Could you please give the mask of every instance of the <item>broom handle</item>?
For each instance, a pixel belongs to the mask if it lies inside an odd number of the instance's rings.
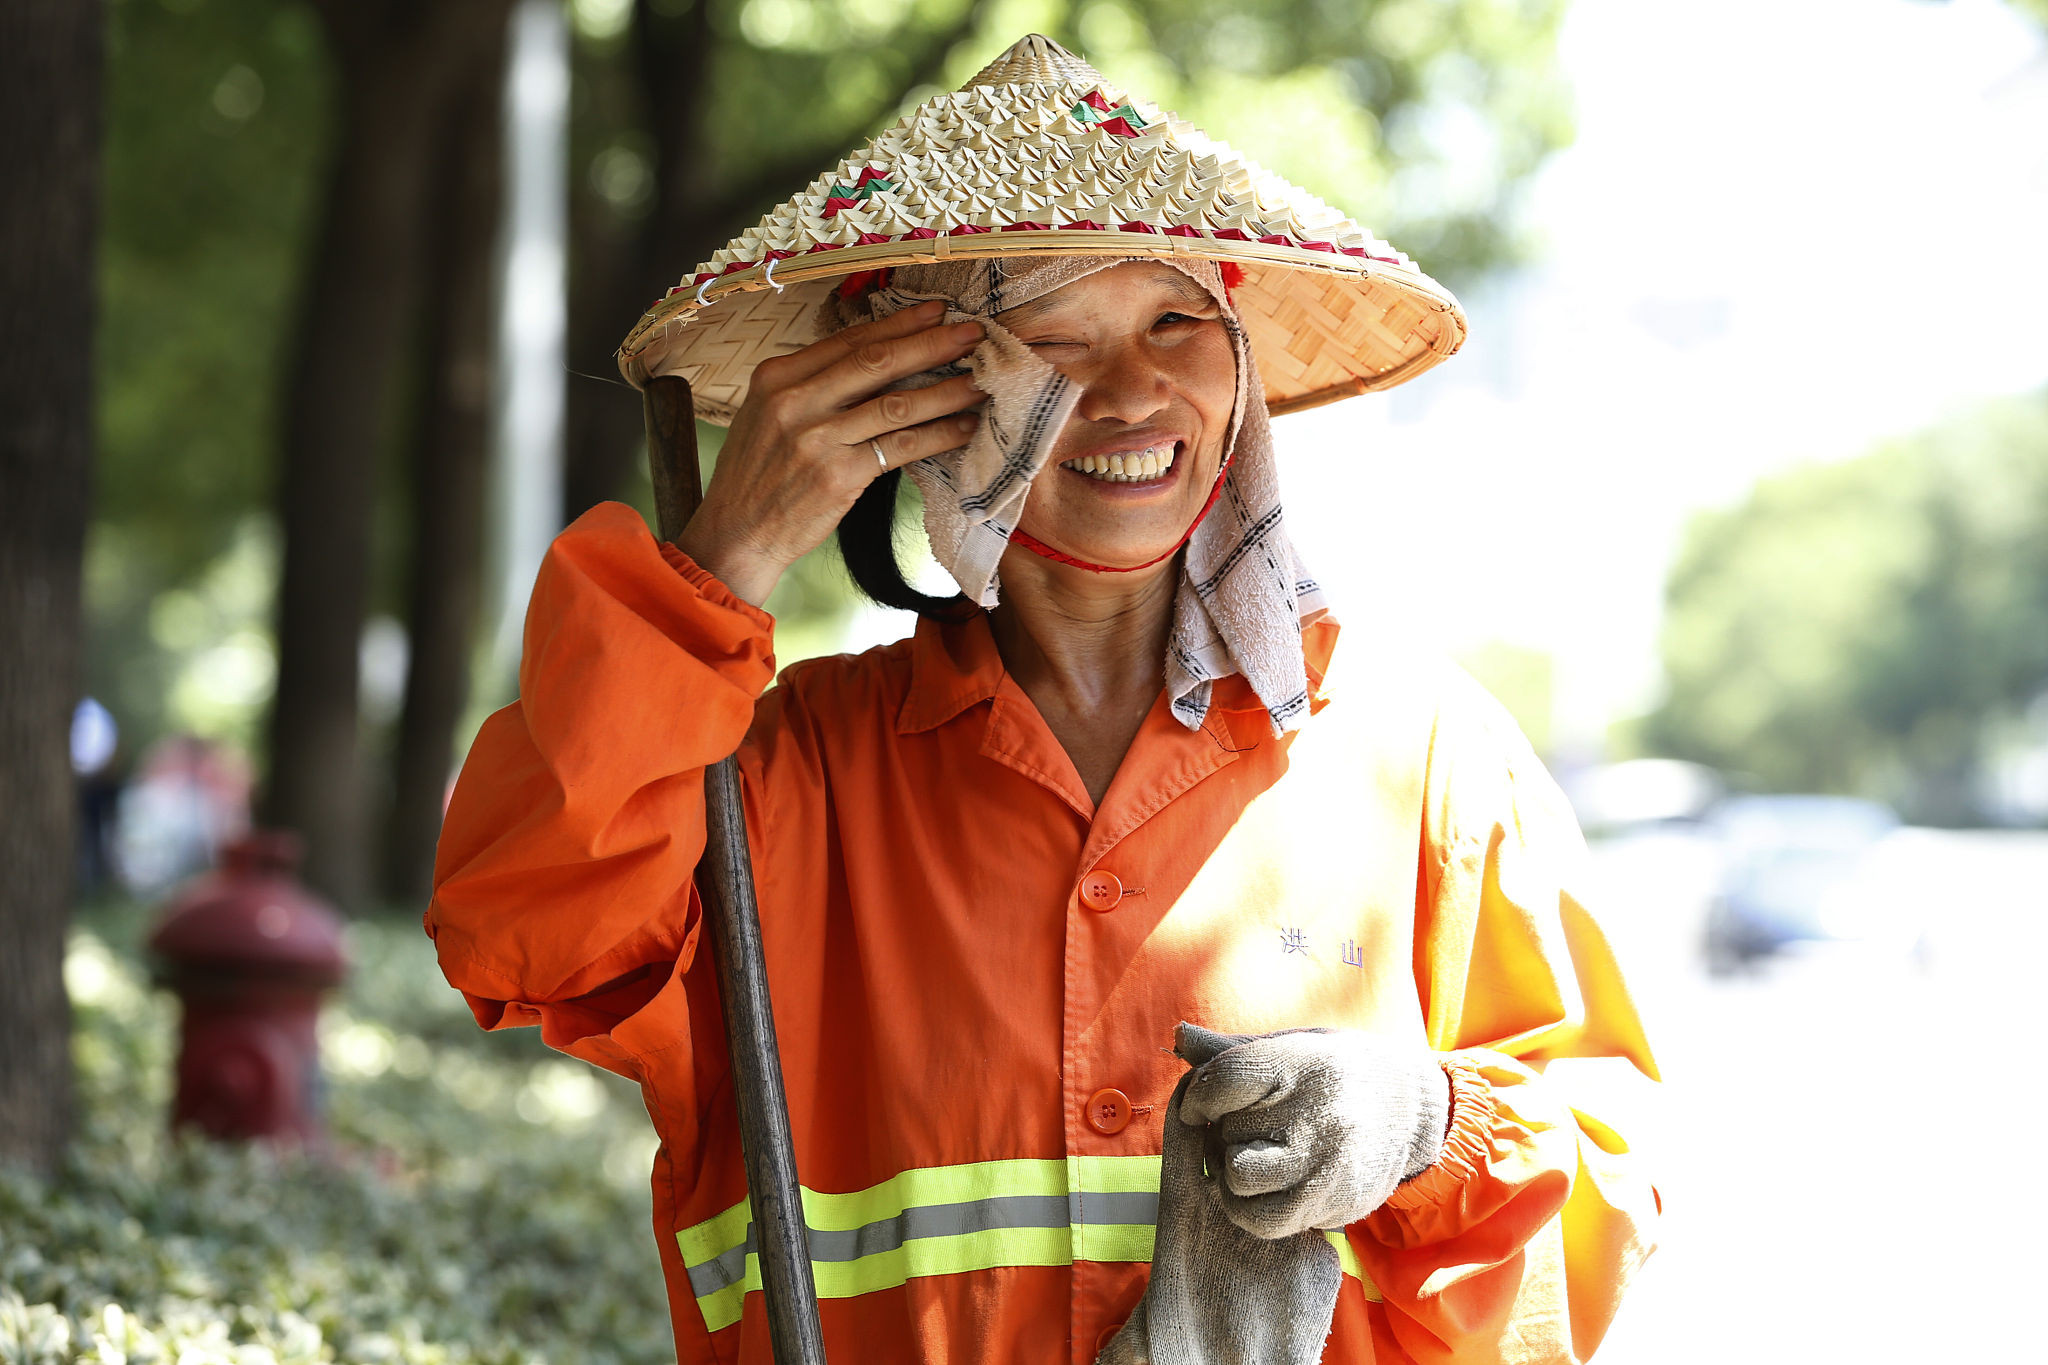
[[[768,983],[736,760],[729,756],[705,771],[706,848],[695,878],[710,921],[714,960],[725,1023],[767,1320],[775,1365],[824,1365],[825,1355]],[[692,394],[686,379],[662,375],[647,382],[643,400],[655,504],[661,538],[673,545],[702,499]]]

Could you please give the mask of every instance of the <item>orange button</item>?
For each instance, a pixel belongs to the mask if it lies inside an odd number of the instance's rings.
[[[1081,901],[1087,908],[1099,912],[1107,912],[1115,908],[1123,896],[1123,886],[1119,878],[1112,873],[1098,869],[1087,874],[1082,880],[1080,890]]]
[[[1131,1102],[1125,1093],[1117,1089],[1110,1088],[1097,1091],[1087,1102],[1085,1112],[1086,1122],[1098,1133],[1109,1135],[1119,1132],[1127,1126],[1133,1114]]]
[[[1111,1342],[1122,1329],[1123,1324],[1117,1323],[1105,1327],[1098,1335],[1096,1342],[1096,1353],[1098,1357],[1107,1349]]]

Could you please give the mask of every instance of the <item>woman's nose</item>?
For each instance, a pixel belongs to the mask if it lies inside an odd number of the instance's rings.
[[[1131,425],[1143,423],[1167,405],[1171,391],[1165,372],[1143,346],[1123,346],[1108,350],[1079,373],[1069,372],[1069,377],[1082,384],[1083,392],[1075,414],[1086,421],[1113,421]]]

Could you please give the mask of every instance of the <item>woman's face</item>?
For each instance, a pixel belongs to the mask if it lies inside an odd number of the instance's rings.
[[[1025,533],[1077,559],[1112,567],[1139,565],[1171,551],[1203,507],[1216,478],[1236,396],[1235,356],[1216,301],[1201,286],[1171,265],[1135,261],[1094,273],[996,318],[1083,391],[1047,467],[1034,482],[1020,524]]]

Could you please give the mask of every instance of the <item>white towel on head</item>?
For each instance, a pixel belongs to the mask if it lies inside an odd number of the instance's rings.
[[[1320,586],[1302,564],[1284,529],[1269,418],[1245,335],[1214,262],[1195,258],[1056,256],[982,259],[903,267],[864,299],[830,301],[820,322],[827,331],[933,299],[948,303],[947,321],[981,321],[988,335],[965,364],[919,376],[922,384],[970,371],[989,398],[983,421],[965,446],[906,467],[923,495],[925,527],[935,556],[971,600],[992,608],[999,598],[998,564],[1018,524],[1032,481],[1046,464],[1082,391],[999,324],[996,315],[1095,272],[1138,260],[1160,261],[1184,272],[1218,300],[1237,362],[1236,401],[1225,447],[1229,464],[1220,497],[1186,544],[1163,675],[1175,717],[1193,730],[1203,725],[1214,680],[1241,672],[1266,709],[1276,734],[1295,729],[1308,715],[1308,692],[1300,631],[1328,610]]]

